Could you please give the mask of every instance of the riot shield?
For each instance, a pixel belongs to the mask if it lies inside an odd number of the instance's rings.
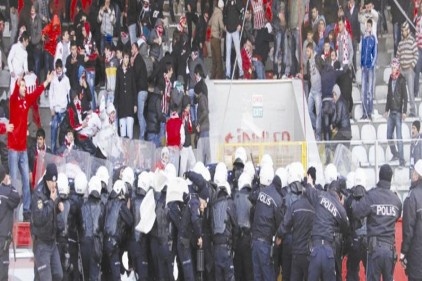
[[[141,219],[137,226],[136,225],[136,230],[146,234],[150,232],[154,224],[156,217],[155,208],[156,210],[156,204],[154,196],[154,190],[150,189],[147,193],[142,202],[140,208],[141,215]]]
[[[111,161],[106,159],[97,158],[91,155],[89,157],[89,164],[86,171],[87,177],[89,180],[92,176],[96,175],[96,173],[99,167],[104,166],[108,171],[110,178],[109,176],[109,181],[107,184],[107,188],[108,192],[111,192],[112,188],[112,183],[113,165]]]

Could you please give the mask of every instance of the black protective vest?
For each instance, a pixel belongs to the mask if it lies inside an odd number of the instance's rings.
[[[238,226],[243,229],[244,228],[249,229],[251,228],[250,215],[250,211],[252,207],[252,204],[249,199],[249,194],[244,192],[242,189],[241,191],[237,192],[234,199],[234,203],[236,208],[236,214],[238,222]]]
[[[227,210],[228,202],[226,197],[222,197],[221,199],[217,199],[217,200],[212,206],[212,227],[213,233],[214,235],[219,234],[224,234],[226,228],[227,214]]]

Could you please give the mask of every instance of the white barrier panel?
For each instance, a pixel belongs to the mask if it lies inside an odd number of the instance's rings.
[[[307,103],[303,94],[303,86],[301,80],[240,80],[236,81],[222,80],[207,80],[209,100],[210,124],[211,162],[217,161],[218,146],[223,143],[260,142],[267,142],[315,140],[307,108]],[[311,160],[318,161],[320,157]]]

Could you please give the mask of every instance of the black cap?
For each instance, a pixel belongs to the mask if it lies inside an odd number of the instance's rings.
[[[308,169],[307,174],[311,176],[312,180],[315,181],[316,179],[316,171],[315,167],[312,166]]]
[[[391,166],[389,164],[385,164],[381,166],[379,173],[379,178],[380,180],[384,180],[388,182],[391,182],[392,177],[393,173]]]
[[[58,173],[56,164],[52,163],[51,163],[47,165],[46,170],[44,177],[44,180],[49,181],[57,181],[57,177]]]
[[[5,168],[1,163],[0,166],[0,181],[1,183],[4,179],[7,173]]]
[[[418,132],[420,131],[420,125],[421,127],[420,122],[419,120],[415,120],[414,122],[413,120],[412,126],[415,126]]]

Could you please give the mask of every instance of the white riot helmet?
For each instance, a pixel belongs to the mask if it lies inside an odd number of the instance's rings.
[[[92,195],[100,196],[102,187],[101,183],[101,179],[97,176],[93,175],[95,176],[92,176],[88,184],[88,192],[91,196]],[[93,194],[93,192],[97,192],[97,194]]]
[[[206,181],[210,181],[210,174],[208,170],[201,161],[197,161],[192,171],[198,174],[202,175],[202,176]]]
[[[260,172],[259,177],[260,175],[260,184],[264,186],[269,186],[272,182],[274,178],[274,170],[272,166],[273,165],[266,164],[268,165],[261,166]]]
[[[121,195],[126,193],[125,183],[121,180],[116,180],[116,181],[113,186],[113,190],[117,195]]]
[[[57,187],[60,197],[65,198],[67,197],[70,191],[69,183],[68,178],[65,173],[58,173],[57,180]]]
[[[152,185],[152,180],[151,176],[149,172],[143,171],[138,177],[137,189],[137,193],[139,193],[141,189],[142,190],[146,192],[147,192]]]
[[[164,172],[168,179],[169,178],[173,178],[177,177],[177,173],[176,168],[172,163],[168,163],[165,168],[164,171]]]
[[[255,169],[253,164],[252,161],[249,161],[245,163],[245,166],[243,172],[245,172],[250,176],[251,180],[254,178],[255,174]]]
[[[227,171],[227,167],[223,162],[219,162],[216,167],[215,170],[214,178],[214,182],[218,185],[225,183],[227,180],[228,173]]]
[[[367,181],[365,172],[362,168],[358,168],[355,170],[354,185],[355,186],[361,186],[365,188],[367,187]]]
[[[97,169],[96,173],[96,177],[97,175],[103,183],[108,184],[110,178],[108,169],[104,166],[101,166]]]
[[[269,166],[273,167],[273,162],[272,157],[268,154],[264,154],[261,159],[260,166],[261,167],[265,166],[266,165],[271,165]]]
[[[127,167],[122,171],[122,175],[121,177],[124,182],[130,184],[128,185],[133,186],[134,182],[134,172],[132,168],[131,167]]]
[[[330,184],[335,180],[337,180],[338,174],[336,166],[333,164],[331,163],[327,165],[324,172],[325,180],[326,184]]]
[[[288,183],[288,178],[287,169],[282,167],[281,167],[276,170],[275,175],[279,177],[281,182],[281,186],[283,187],[287,185]]]
[[[77,193],[83,195],[86,193],[88,183],[86,175],[84,172],[81,172],[77,174],[74,181],[75,191]]]
[[[237,164],[245,164],[247,160],[247,154],[245,148],[241,147],[238,147],[235,152],[234,157],[234,163]]]
[[[293,162],[287,167],[288,173],[287,184],[290,184],[294,182],[301,182],[303,178],[304,174],[304,170],[303,166],[301,162]]]
[[[355,172],[351,171],[353,172],[349,172],[346,177],[346,185],[347,189],[350,189],[355,186]]]
[[[251,181],[250,177],[247,173],[243,172],[240,176],[238,180],[238,183],[239,191],[246,187],[251,187]]]

